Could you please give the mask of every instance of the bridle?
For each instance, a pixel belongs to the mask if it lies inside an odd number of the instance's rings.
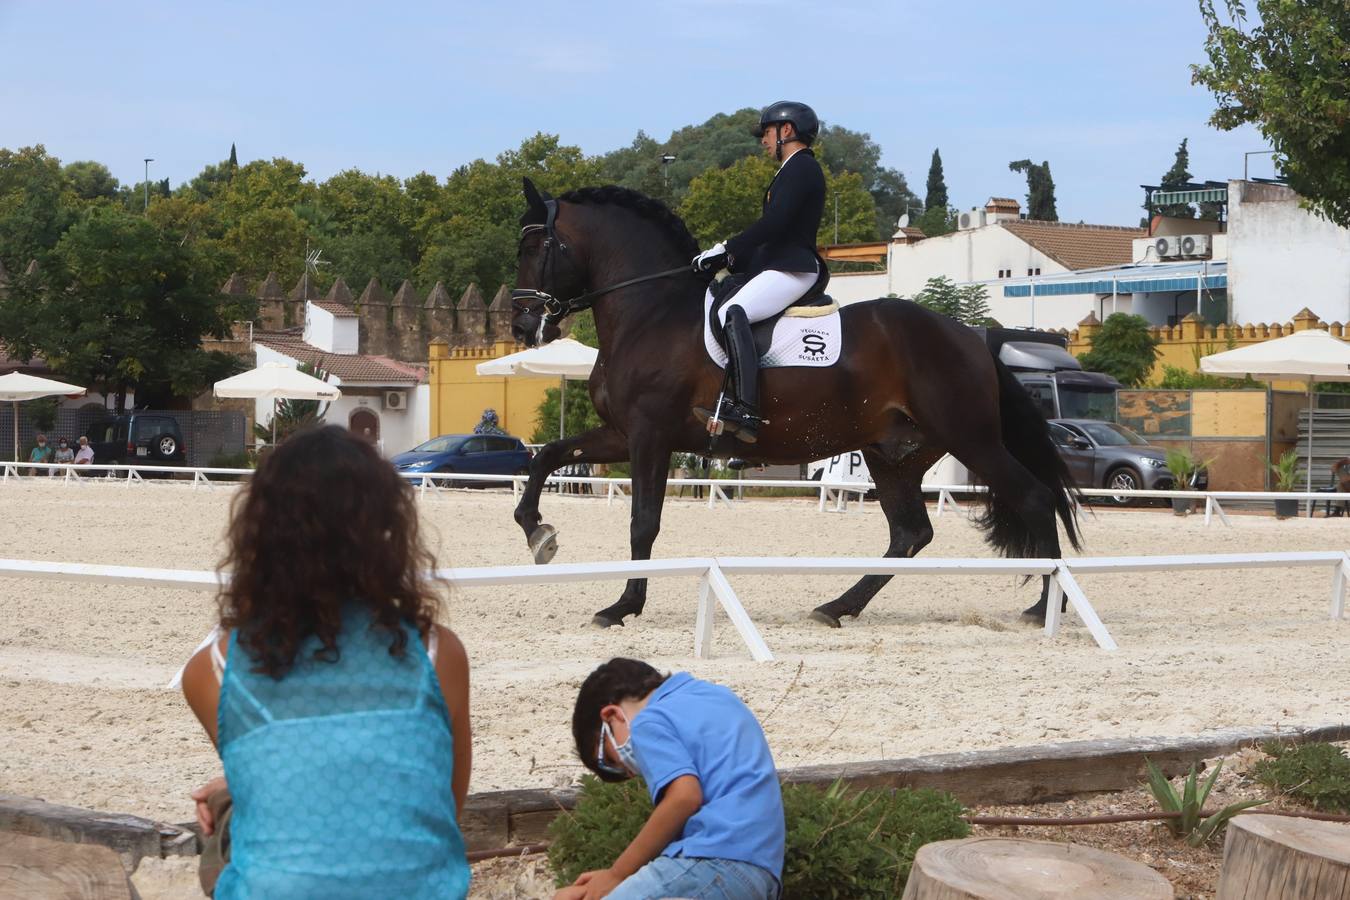
[[[683,274],[695,274],[689,264],[629,279],[567,299],[561,299],[540,289],[517,288],[511,291],[513,313],[529,312],[529,302],[542,301],[543,314],[539,328],[540,337],[546,325],[556,325],[569,315],[591,308],[596,299],[604,295],[630,286]],[[555,247],[559,254],[565,254],[568,248],[556,232],[555,224],[559,210],[558,201],[549,197],[544,202],[546,213],[546,223],[525,225],[521,230],[518,246],[531,234],[543,230],[546,234],[540,266],[539,285],[545,284],[553,268]]]

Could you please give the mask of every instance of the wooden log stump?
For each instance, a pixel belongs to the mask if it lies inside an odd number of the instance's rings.
[[[90,844],[78,844],[0,831],[0,898],[47,898],[51,900],[132,900],[136,895],[116,853],[107,847]]]
[[[981,837],[929,843],[918,850],[902,900],[1048,900],[1054,898],[1105,900],[1172,900],[1175,891],[1167,880],[1149,867],[1117,855],[1080,845],[993,837]]]
[[[1216,900],[1350,900],[1350,824],[1256,814],[1243,814],[1229,821]]]

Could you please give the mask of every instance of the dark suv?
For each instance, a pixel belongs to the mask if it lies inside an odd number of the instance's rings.
[[[170,415],[134,412],[94,422],[86,432],[93,450],[95,464],[122,464],[162,466],[182,466],[187,464],[186,444],[177,420]]]

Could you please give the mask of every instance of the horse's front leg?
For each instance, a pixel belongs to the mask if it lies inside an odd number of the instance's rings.
[[[611,427],[607,425],[577,435],[547,444],[533,457],[529,468],[530,476],[514,514],[515,521],[522,527],[536,563],[543,564],[549,562],[557,552],[557,530],[552,526],[542,523],[539,507],[539,501],[546,479],[555,471],[565,465],[577,463],[610,463],[624,461],[629,457],[627,439]]]
[[[647,428],[637,428],[630,445],[630,459],[632,467],[632,494],[630,531],[631,559],[645,560],[650,558],[652,546],[659,532],[670,460],[670,447],[644,434]],[[629,579],[619,601],[593,617],[593,625],[605,628],[615,625],[623,625],[624,616],[641,614],[645,605],[647,579]]]

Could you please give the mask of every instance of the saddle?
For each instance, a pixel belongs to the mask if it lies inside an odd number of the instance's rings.
[[[772,344],[775,326],[782,317],[807,317],[828,315],[838,309],[837,303],[825,291],[831,276],[823,261],[817,255],[819,273],[815,282],[802,297],[790,304],[783,312],[751,325],[758,355],[762,357],[768,352]],[[750,276],[743,274],[729,274],[709,286],[713,299],[709,309],[709,331],[723,351],[727,352],[727,343],[718,312],[750,281]]]

